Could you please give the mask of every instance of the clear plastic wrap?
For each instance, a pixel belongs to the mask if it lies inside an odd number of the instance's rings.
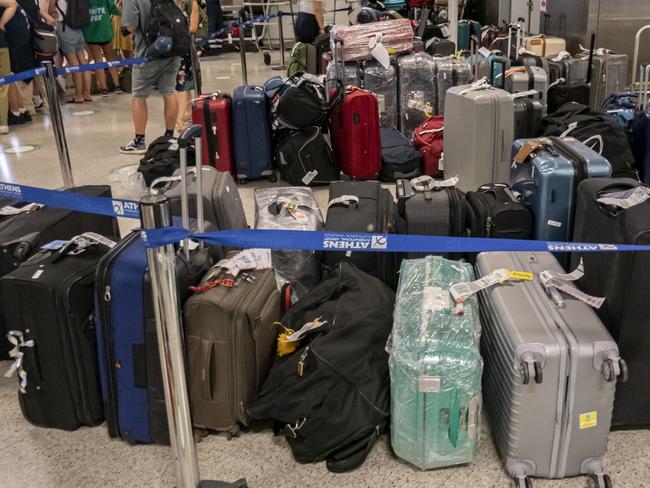
[[[434,58],[437,65],[437,113],[443,116],[447,89],[456,86],[471,84],[473,77],[471,67],[468,61],[464,59],[457,59],[452,56],[444,58]]]
[[[361,69],[359,65],[360,64],[355,61],[344,63],[344,86],[346,87],[350,85],[360,88],[361,86]],[[332,62],[328,64],[326,76],[327,79],[326,86],[328,90],[336,89],[337,83],[337,68],[336,63]]]
[[[382,44],[390,54],[410,51],[413,47],[413,31],[409,18],[392,20],[347,26],[335,26],[330,32],[330,36],[333,46],[335,39],[343,40],[343,57],[344,61],[372,59],[371,53],[377,34],[381,34]],[[331,50],[335,52],[334,46]]]
[[[480,329],[478,303],[476,297],[471,297],[464,302],[464,312],[461,316],[452,313],[453,305],[448,287],[456,283],[474,281],[472,266],[464,262],[450,261],[438,256],[428,256],[421,259],[403,260],[394,314],[394,323],[390,346],[391,408],[391,433],[392,447],[397,455],[422,469],[429,469],[471,462],[474,457],[478,442],[481,401],[481,377],[483,364],[479,351]]]
[[[397,128],[398,124],[397,83],[397,77],[395,68],[392,63],[388,68],[384,68],[378,61],[367,61],[364,68],[364,88],[376,94],[377,96],[380,114],[380,123],[383,128]]]
[[[308,231],[323,230],[323,220],[319,206],[315,200],[311,189],[302,187],[274,187],[255,190],[255,229],[302,230]],[[285,284],[290,283],[292,287],[292,303],[302,297],[314,286],[320,282],[321,270],[321,264],[320,253],[313,251],[291,251],[273,250],[272,255],[272,262],[279,291]]]
[[[410,139],[414,130],[430,116],[437,114],[436,63],[431,56],[423,52],[419,52],[399,58],[399,80],[401,132]]]

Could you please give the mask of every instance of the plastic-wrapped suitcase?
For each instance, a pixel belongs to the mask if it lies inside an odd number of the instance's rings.
[[[399,113],[397,95],[397,76],[395,66],[391,63],[388,68],[384,68],[379,62],[372,60],[365,63],[363,72],[364,88],[377,96],[380,115],[381,128],[397,128]]]
[[[343,173],[359,180],[371,179],[377,175],[381,167],[381,153],[379,111],[377,97],[368,91],[355,89],[345,91],[342,102],[334,106],[330,112],[330,129],[333,147],[335,151],[337,161]]]
[[[94,273],[97,263],[109,247],[90,240],[75,239],[54,250],[41,251],[0,280],[0,292],[5,320],[10,326],[9,339],[13,341],[19,355],[15,355],[12,370],[17,370],[20,387],[18,398],[22,413],[29,422],[37,426],[71,430],[100,423],[104,419],[97,363],[93,311]],[[108,239],[108,246],[116,244]]]
[[[591,307],[576,298],[561,292],[555,285],[576,289],[571,283],[560,278],[549,282],[549,289],[542,284],[540,276],[546,277],[549,272],[563,274],[564,270],[551,253],[479,253],[476,267],[477,275],[482,277],[503,269],[531,274],[531,280],[510,281],[505,285],[497,285],[480,292],[482,325],[481,349],[485,365],[483,379],[483,395],[486,411],[491,421],[493,436],[506,468],[518,488],[531,487],[530,477],[559,478],[580,475],[592,475],[598,488],[610,487],[611,483],[603,471],[603,458],[606,452],[617,378],[626,368],[620,358],[617,346]]]
[[[552,137],[543,139],[515,141],[512,150],[514,161],[510,175],[510,184],[522,197],[524,202],[530,207],[534,217],[532,239],[567,242],[571,240],[575,206],[575,192],[579,183],[588,178],[611,176],[611,165],[607,160],[574,138],[562,138]],[[534,148],[523,161],[527,144]]]
[[[445,105],[444,158],[446,175],[459,177],[458,187],[464,191],[473,190],[486,183],[508,182],[511,162],[510,148],[514,139],[514,104],[511,94],[503,90],[475,82],[475,84],[455,87],[448,90]]]
[[[531,98],[541,100],[544,114],[546,113],[547,107],[548,77],[547,73],[542,68],[535,66],[527,66],[510,69],[506,72],[506,89],[511,93],[515,94],[534,90],[538,92]]]
[[[389,362],[391,385],[391,445],[397,455],[424,470],[472,462],[476,452],[480,428],[482,360],[479,351],[480,328],[478,304],[476,297],[466,301],[463,315],[451,313],[453,306],[448,288],[455,283],[474,281],[474,274],[471,265],[434,256],[428,256],[421,259],[403,261],[400,272],[400,281],[396,299]]]
[[[397,207],[402,226],[399,233],[419,235],[448,236],[464,236],[466,229],[466,204],[465,195],[452,185],[444,186],[429,176],[423,176],[412,180],[398,180],[396,184]],[[411,253],[409,257],[418,257],[424,255],[420,253]]]
[[[275,173],[273,167],[273,156],[271,130],[267,97],[261,87],[255,86],[240,86],[234,91],[232,106],[234,151],[236,170],[236,175],[240,183],[244,183],[248,180],[255,180],[267,176],[271,181],[275,181]]]
[[[527,138],[534,138],[540,136],[543,131],[543,126],[544,108],[541,101],[527,97],[523,97],[514,100],[514,115],[515,119],[514,136],[515,140]]]
[[[202,284],[208,286],[213,279],[234,279],[234,287],[216,286],[197,292],[188,299],[183,307],[188,367],[188,386],[193,424],[198,427],[226,432],[230,435],[238,434],[240,425],[248,426],[250,420],[246,410],[247,399],[262,386],[275,357],[276,340],[280,329],[276,324],[280,319],[280,300],[272,270],[242,270],[248,277],[233,277],[224,269],[214,267],[203,277]]]
[[[376,39],[377,35],[381,35],[382,43],[387,50],[395,53],[410,52],[413,48],[413,30],[410,19],[397,19],[378,22],[348,26],[337,25],[329,31],[333,44],[338,40],[343,42],[342,61],[364,60],[373,58],[371,54],[370,40]]]
[[[353,86],[361,89],[362,72],[359,63],[355,61],[349,61],[344,64],[344,87]],[[327,69],[327,82],[326,86],[329,91],[335,89],[337,85],[337,68],[336,63],[329,63]]]
[[[204,95],[192,102],[192,122],[203,126],[202,140],[203,146],[202,151],[202,158],[203,164],[214,166],[217,170],[235,174],[235,166],[232,143],[233,139],[231,117],[231,108],[232,100],[229,95],[216,93],[208,95]]]
[[[597,253],[584,252],[571,255],[572,265],[576,266],[583,259],[585,274],[578,282],[580,288],[589,294],[606,297],[605,303],[597,312],[618,344],[622,356],[628,364],[630,372],[628,382],[617,385],[612,424],[613,428],[650,428],[650,392],[647,379],[650,374],[650,363],[647,358],[650,347],[650,330],[647,326],[650,308],[647,292],[650,285],[650,254],[645,252]],[[621,244],[650,244],[650,200],[638,199],[638,203],[626,208],[619,206],[635,191],[640,195],[647,194],[648,188],[631,179],[598,178],[586,180],[579,185],[576,206],[576,222],[572,238],[577,242],[591,242]],[[609,199],[600,202],[603,197]]]
[[[421,52],[404,56],[398,59],[399,83],[400,131],[410,139],[414,130],[431,115],[435,115],[437,109],[436,64],[433,58],[427,54]]]
[[[17,268],[19,264],[38,252],[43,245],[55,240],[68,240],[77,235],[87,232],[93,232],[114,239],[119,239],[119,230],[116,218],[85,213],[49,206],[17,204],[23,211],[0,220],[0,277]],[[83,195],[110,198],[112,195],[110,186],[98,185],[96,186],[82,186],[66,190]],[[0,312],[0,359],[8,359],[9,344],[4,340],[8,329]]]
[[[382,167],[379,176],[382,181],[395,181],[402,178],[408,179],[416,177],[421,174],[422,158],[421,153],[415,147],[412,142],[396,129],[388,128],[381,128],[381,139]]]
[[[327,215],[325,226],[325,231],[375,233],[379,234],[396,233],[396,210],[392,195],[388,189],[382,188],[380,183],[372,181],[357,182],[349,181],[339,181],[330,183]],[[330,251],[324,252],[323,263],[326,269],[331,269],[343,260],[352,262],[357,268],[382,280],[389,286],[394,289],[396,285],[396,271],[395,258],[390,253],[356,252],[351,248],[340,251]]]
[[[445,100],[448,89],[454,86],[465,85],[471,83],[473,77],[470,63],[464,59],[459,60],[453,57],[447,58],[433,58],[437,66],[436,70],[437,110],[437,114],[444,114]]]
[[[273,187],[275,188],[256,189],[254,194],[255,206],[255,229],[265,229],[319,231],[323,229],[323,220],[320,209],[315,199],[311,189],[302,187]],[[273,250],[271,256],[278,287],[281,291],[287,285],[291,287],[291,304],[304,295],[320,281],[321,253],[314,251],[291,251]]]

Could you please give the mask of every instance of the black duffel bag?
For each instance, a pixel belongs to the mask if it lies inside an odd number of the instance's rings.
[[[625,130],[619,126],[611,115],[591,111],[589,107],[585,105],[572,102],[564,105],[559,109],[543,119],[543,136],[573,137],[589,147],[607,159],[612,164],[612,177],[626,177],[638,179],[638,175],[635,166],[635,160]]]
[[[272,115],[277,123],[281,128],[300,129],[316,126],[325,125],[329,106],[326,100],[325,87],[316,77],[304,74],[290,79],[277,91],[276,99],[271,109]]]
[[[278,141],[276,146],[277,164],[282,178],[294,186],[308,186],[325,185],[339,179],[340,172],[337,167],[332,149],[328,139],[320,127],[316,126],[298,131],[287,130],[278,132]]]
[[[381,146],[381,157],[382,163],[379,178],[383,181],[388,181],[392,182],[398,179],[411,179],[421,175],[422,157],[420,153],[409,139],[396,129],[388,128],[380,128]]]
[[[146,186],[150,186],[153,181],[161,177],[171,177],[176,170],[180,168],[180,157],[178,140],[173,137],[161,136],[154,140],[148,147],[144,156],[140,161],[138,171],[143,175]],[[194,152],[194,148],[190,145],[187,152],[187,162],[188,166],[195,166]]]
[[[274,419],[276,435],[285,435],[297,461],[303,463],[327,461],[327,468],[335,473],[349,471],[361,465],[378,437],[387,428],[390,410],[388,355],[385,350],[386,342],[391,330],[395,295],[385,284],[346,262],[340,262],[325,279],[292,307],[282,318],[282,325],[297,331],[311,322],[313,327],[303,335],[296,351],[277,359],[261,389],[249,400],[248,411],[253,419]]]

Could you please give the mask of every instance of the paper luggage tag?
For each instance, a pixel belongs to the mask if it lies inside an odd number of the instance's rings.
[[[452,285],[449,290],[452,297],[457,306],[452,313],[459,315],[463,313],[463,302],[473,295],[482,290],[510,280],[515,281],[532,281],[533,277],[532,273],[520,271],[515,271],[503,268],[494,271],[473,282],[465,282]]]
[[[605,205],[614,206],[624,209],[627,209],[640,204],[650,199],[650,188],[646,187],[639,187],[626,191],[606,193],[597,199],[597,202]]]
[[[384,46],[382,42],[382,33],[377,33],[373,39],[372,37],[369,41],[370,55],[374,58],[386,69],[388,69],[390,65],[390,55],[388,51]]]
[[[322,320],[322,317],[318,317],[311,321],[307,323],[297,331],[285,337],[285,341],[289,342],[293,342],[298,341],[303,337],[309,332],[322,326],[329,322],[326,320]]]
[[[436,180],[431,177],[432,176],[424,175],[423,176],[417,177],[411,180],[411,184],[412,188],[416,191],[426,191],[438,189],[443,188],[453,187],[457,185],[459,181],[459,177],[457,176],[452,177],[445,180]]]
[[[517,153],[514,158],[514,162],[517,164],[523,164],[531,155],[534,152],[545,147],[552,145],[552,141],[549,139],[543,138],[541,139],[531,140],[526,142],[520,149]]]
[[[4,216],[8,216],[15,215],[20,213],[34,211],[40,209],[45,205],[34,203],[32,203],[19,208],[9,205],[5,206],[0,209],[0,215]]]
[[[605,297],[595,297],[583,292],[570,283],[576,281],[584,276],[584,270],[582,258],[579,265],[573,272],[566,274],[559,273],[554,271],[547,270],[539,273],[539,279],[546,289],[554,288],[563,292],[597,309],[601,307],[605,301]]]
[[[306,185],[309,185],[318,174],[318,170],[314,169],[305,174],[301,181]]]
[[[479,55],[486,59],[488,59],[490,55],[491,57],[492,52],[487,48],[483,47],[481,47],[478,52],[479,52]]]

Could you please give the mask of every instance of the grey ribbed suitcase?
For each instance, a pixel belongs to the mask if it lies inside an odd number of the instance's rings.
[[[593,111],[600,111],[606,98],[615,92],[624,91],[627,86],[628,58],[627,54],[618,54],[609,52],[604,54],[595,54],[592,63],[592,72],[590,98],[590,105]],[[581,57],[589,57],[586,53]]]
[[[615,342],[590,306],[552,287],[548,293],[540,281],[539,273],[546,270],[565,273],[551,253],[526,253],[480,253],[476,263],[477,276],[483,276],[502,268],[533,273],[533,281],[511,281],[485,289],[481,294],[482,338],[481,348],[485,363],[483,381],[484,403],[491,421],[494,439],[508,472],[520,488],[533,486],[529,477],[560,478],[579,475],[591,475],[598,488],[611,487],[609,477],[603,473],[602,459],[606,452],[611,420],[617,375],[627,376]]]
[[[452,87],[447,91],[445,106],[444,157],[444,170],[447,177],[459,176],[458,188],[464,191],[473,191],[486,183],[508,183],[509,179],[511,159],[510,151],[514,138],[514,102],[511,94],[501,89],[488,86],[481,89],[468,91],[472,85]]]
[[[548,74],[543,68],[535,66],[526,66],[522,67],[514,68],[509,71],[510,75],[506,77],[506,87],[509,92],[514,94],[534,90],[538,92],[533,98],[541,101],[543,108],[543,113],[546,114],[547,110]]]

